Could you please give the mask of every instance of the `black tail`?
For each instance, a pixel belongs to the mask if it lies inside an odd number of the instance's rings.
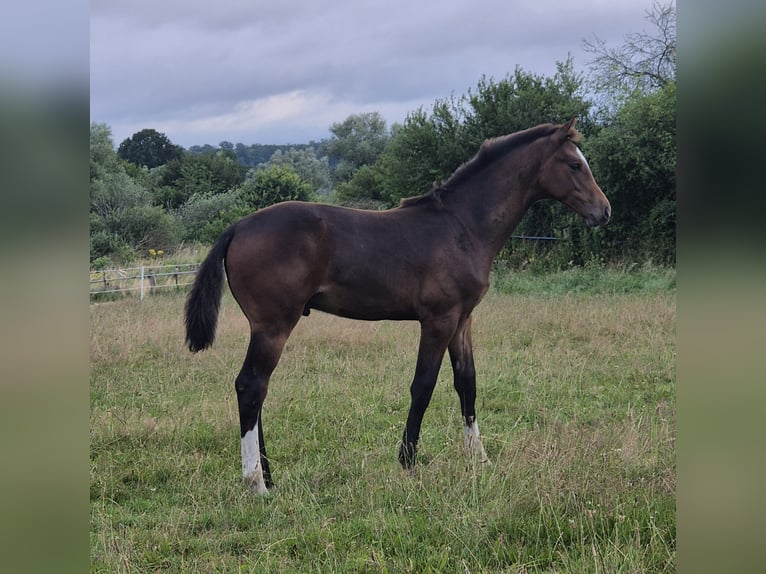
[[[212,345],[214,340],[222,292],[224,273],[224,260],[230,243],[234,235],[234,230],[232,225],[220,236],[199,268],[191,291],[188,297],[185,308],[186,341],[191,352],[197,352],[205,349]]]

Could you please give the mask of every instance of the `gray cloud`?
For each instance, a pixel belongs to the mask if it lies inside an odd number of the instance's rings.
[[[462,94],[484,74],[500,79],[519,66],[534,73],[549,74],[571,53],[579,70],[587,67],[581,48],[582,39],[593,34],[618,44],[625,33],[643,30],[647,23],[643,18],[652,0],[638,0],[616,3],[602,0],[558,1],[480,0],[450,2],[390,0],[386,2],[353,1],[315,2],[304,0],[273,2],[237,0],[218,4],[193,0],[134,1],[128,2],[109,0],[91,4],[91,119],[111,125],[117,143],[143,127],[158,128],[179,144],[216,143],[224,139],[246,143],[300,141],[327,137],[329,125],[355,112],[380,110],[390,122],[402,120],[407,112],[454,93]]]

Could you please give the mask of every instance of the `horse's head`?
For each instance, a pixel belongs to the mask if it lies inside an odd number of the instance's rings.
[[[551,154],[541,167],[538,180],[541,191],[548,197],[560,201],[580,215],[589,226],[593,227],[606,224],[611,217],[611,205],[595,180],[584,156],[576,144],[581,136],[574,128],[576,117],[567,123],[562,125],[550,136]]]

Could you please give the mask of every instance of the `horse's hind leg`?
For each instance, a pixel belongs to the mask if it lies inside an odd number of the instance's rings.
[[[476,376],[472,349],[471,330],[471,316],[461,323],[449,344],[448,349],[454,375],[454,386],[460,400],[464,426],[464,445],[468,454],[474,456],[482,463],[490,463],[482,444],[475,412],[476,386]]]
[[[268,390],[269,379],[279,360],[287,335],[275,336],[253,331],[245,360],[241,370],[235,381],[240,421],[241,439],[242,471],[245,483],[257,494],[266,494],[272,483],[263,435],[261,416],[262,409]]]

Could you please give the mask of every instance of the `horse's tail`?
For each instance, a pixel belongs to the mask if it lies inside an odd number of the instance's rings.
[[[222,292],[224,276],[224,262],[227,251],[234,234],[234,225],[222,232],[197,272],[193,286],[187,300],[185,308],[186,341],[191,352],[198,352],[211,346],[214,340]]]

